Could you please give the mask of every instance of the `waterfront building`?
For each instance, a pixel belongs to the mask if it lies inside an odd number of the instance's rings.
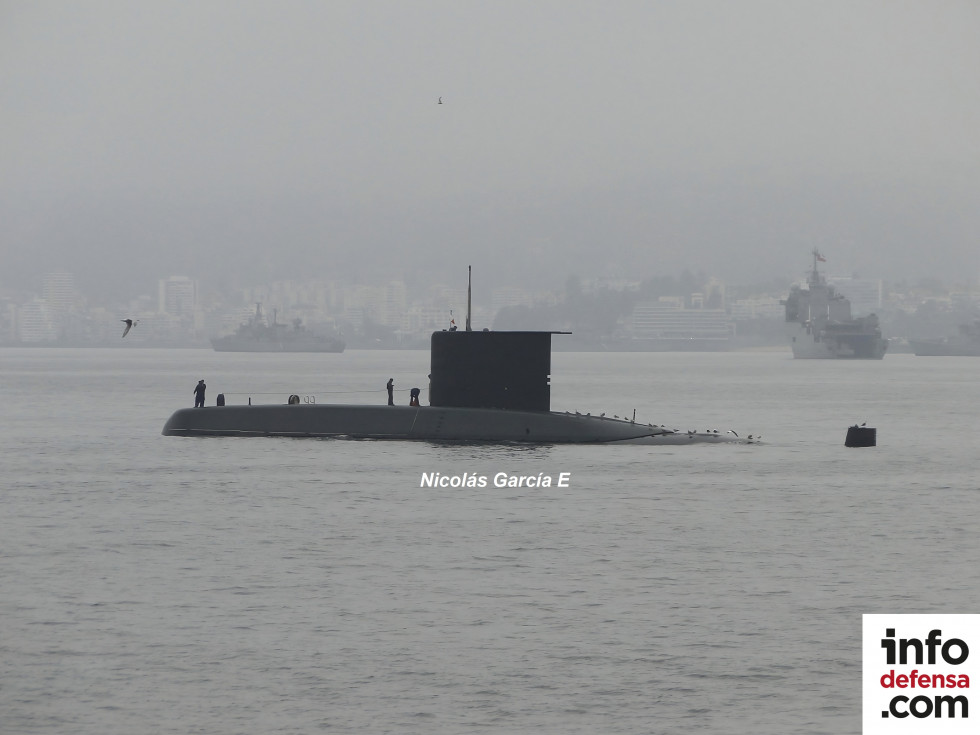
[[[31,301],[20,306],[17,312],[17,336],[20,341],[26,343],[37,343],[53,341],[58,338],[59,332],[56,320],[53,316],[46,300],[36,298]]]

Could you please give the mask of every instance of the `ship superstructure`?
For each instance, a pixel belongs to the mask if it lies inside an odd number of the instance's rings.
[[[211,339],[213,350],[221,352],[319,352],[340,353],[344,351],[346,345],[343,339],[337,336],[316,333],[306,328],[299,319],[294,320],[292,326],[278,323],[275,311],[272,323],[268,324],[262,314],[261,305],[256,303],[256,312],[247,323],[241,325],[234,334]]]

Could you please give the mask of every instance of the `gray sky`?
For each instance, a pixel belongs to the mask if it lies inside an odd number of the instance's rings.
[[[913,281],[923,275],[976,281],[980,268],[980,50],[980,3],[954,1],[586,2],[519,0],[428,2],[376,0],[313,2],[0,2],[0,285],[10,287],[58,266],[76,271],[83,283],[142,286],[172,273],[231,283],[311,276],[377,281],[463,279],[470,263],[487,283],[561,284],[569,274],[639,277],[697,270],[742,282],[803,273],[813,246],[824,250],[831,271]]]

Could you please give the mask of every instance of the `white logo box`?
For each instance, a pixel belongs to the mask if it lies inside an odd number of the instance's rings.
[[[974,687],[980,686],[980,614],[864,614],[863,621],[862,690],[863,735],[894,735],[917,733],[935,735],[980,733],[980,696],[973,696]]]

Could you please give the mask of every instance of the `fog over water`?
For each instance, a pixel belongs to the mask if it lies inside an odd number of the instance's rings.
[[[200,4],[6,2],[0,11],[0,253],[0,287],[12,288],[57,267],[73,271],[82,289],[145,290],[166,274],[183,273],[220,285],[309,276],[380,283],[396,278],[429,284],[474,263],[488,285],[561,284],[569,274],[643,277],[691,269],[739,282],[799,275],[813,246],[832,254],[835,270],[895,280],[924,276],[975,281],[980,268],[976,245],[980,231],[980,100],[975,81],[980,7],[971,2],[793,2],[597,3],[295,2],[280,4],[218,1]]]

